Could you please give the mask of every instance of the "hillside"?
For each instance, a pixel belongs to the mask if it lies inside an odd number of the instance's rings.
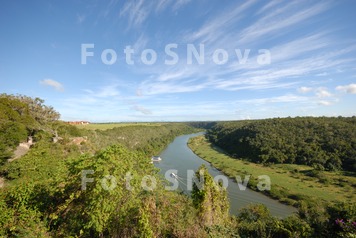
[[[207,134],[210,141],[223,149],[234,157],[244,159],[252,162],[266,164],[284,164],[282,163],[307,165],[312,166],[320,170],[334,171],[341,170],[356,172],[356,118],[328,118],[324,117],[318,118],[305,117],[295,118],[271,119],[252,121],[226,122],[216,124]]]

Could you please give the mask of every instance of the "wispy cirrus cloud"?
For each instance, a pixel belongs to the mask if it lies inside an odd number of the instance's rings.
[[[126,18],[128,22],[128,28],[141,26],[148,17],[153,13],[158,13],[170,7],[173,11],[176,11],[182,7],[188,4],[192,0],[174,0],[176,1],[170,0],[149,1],[141,0],[131,0],[126,2],[120,11],[119,17]]]
[[[136,1],[132,1],[127,1],[124,6],[120,12],[120,16],[127,16],[129,25],[129,27],[133,26],[137,26],[143,23],[148,16],[149,14],[149,10],[146,6],[144,0],[140,0]]]
[[[141,95],[151,95],[168,94],[179,93],[196,92],[201,90],[207,87],[207,83],[198,83],[194,81],[196,80],[191,80],[183,82],[167,81],[164,82],[155,80],[155,81],[150,80],[146,80],[140,84],[140,86],[138,90],[139,91]]]
[[[142,52],[142,50],[144,50],[147,45],[149,41],[149,38],[143,33],[141,33],[141,34],[137,39],[132,46],[133,50],[134,48],[135,53]]]
[[[173,10],[171,11],[176,11],[183,7],[192,1],[190,0],[158,0],[156,1],[155,2],[155,10],[156,12],[160,12],[170,7]]]
[[[236,8],[229,9],[225,12],[216,16],[208,21],[202,26],[197,30],[192,32],[188,32],[184,37],[186,42],[193,42],[198,40],[202,43],[208,42],[211,43],[216,41],[220,39],[227,34],[226,30],[234,25],[237,21],[243,17],[241,13],[251,7],[257,1],[251,0],[251,1],[247,1],[241,5],[234,7]]]
[[[273,63],[277,63],[292,59],[294,59],[304,55],[304,56],[313,52],[317,52],[322,49],[327,47],[332,42],[327,37],[327,32],[319,32],[311,35],[303,36],[294,40],[284,43],[275,46],[270,49],[272,56]]]
[[[282,2],[281,0],[272,0],[274,1],[270,1],[260,9],[258,10],[256,14],[260,14],[265,12],[269,10]]]
[[[317,2],[310,5],[303,1],[295,1],[289,2],[273,1],[265,3],[254,1],[232,3],[224,10],[215,12],[199,24],[194,24],[182,30],[179,34],[163,36],[148,32],[143,27],[146,21],[155,16],[182,8],[192,1],[186,1],[160,0],[152,2],[138,0],[125,2],[119,12],[119,18],[127,21],[127,30],[143,29],[141,33],[132,35],[134,52],[135,65],[128,67],[141,77],[135,85],[136,95],[129,100],[114,87],[100,90],[96,94],[88,92],[86,96],[94,98],[96,104],[108,102],[105,108],[113,110],[115,105],[127,114],[143,115],[147,118],[155,118],[165,115],[171,115],[177,118],[183,115],[188,115],[185,111],[194,111],[207,115],[211,115],[211,111],[234,117],[231,113],[231,108],[240,105],[247,107],[241,113],[246,116],[251,105],[257,105],[260,110],[283,104],[297,105],[303,108],[307,106],[313,107],[332,106],[338,102],[338,96],[321,84],[317,86],[303,81],[308,77],[318,77],[319,82],[327,77],[332,77],[332,70],[342,70],[356,63],[352,55],[356,48],[349,42],[343,45],[341,40],[332,35],[334,29],[323,30],[319,27],[312,27],[308,30],[299,32],[294,30],[309,25],[313,26],[314,17],[328,10],[332,6],[330,2]],[[284,90],[281,95],[266,97],[253,96],[247,95],[247,99],[219,103],[208,102],[213,106],[209,107],[203,103],[188,105],[167,100],[172,105],[166,105],[164,101],[156,102],[157,98],[166,97],[170,95],[208,93],[212,90],[227,93],[243,93],[247,91],[259,91],[264,92],[275,90]],[[188,65],[186,61],[186,44],[193,44],[198,48],[199,44],[205,44],[205,62],[202,66],[196,63]],[[168,66],[162,63],[165,56],[162,45],[168,39],[167,43],[179,43],[180,48],[176,51],[179,55],[180,60],[177,64]],[[139,62],[138,56],[144,48],[150,48],[158,51],[158,59],[163,59],[154,65],[147,67]],[[215,49],[225,49],[228,53],[229,59],[225,65],[216,65],[211,58]],[[271,64],[258,64],[259,54],[258,49],[267,49],[271,54]],[[245,63],[241,63],[234,49],[252,49]],[[337,90],[346,92],[351,90],[340,86]],[[305,95],[295,95],[296,91]]]
[[[296,6],[296,2],[292,1],[289,4],[278,9],[275,9],[267,15],[258,20],[253,24],[242,31],[240,35],[239,43],[245,43],[258,40],[262,37],[276,32],[292,26],[304,21],[326,10],[330,5],[328,2],[323,2],[317,3],[313,5],[302,8],[298,11],[295,11]],[[281,17],[283,19],[281,22]]]
[[[258,55],[251,56],[246,63],[239,63],[237,59],[231,56],[230,61],[225,65],[219,66],[215,65],[207,60],[206,64],[193,67],[188,66],[183,62],[172,67],[159,67],[154,71],[161,72],[156,76],[152,76],[141,84],[141,91],[146,92],[145,87],[150,84],[151,88],[159,88],[156,93],[185,92],[198,91],[207,88],[212,88],[232,91],[234,90],[251,89],[287,88],[300,83],[298,78],[313,74],[320,76],[327,76],[327,71],[340,66],[352,65],[356,60],[347,54],[355,51],[354,47],[338,50],[328,51],[324,48],[329,40],[324,38],[324,34],[317,33],[317,34],[298,39],[272,48],[271,53],[272,64],[268,65],[261,65],[257,63],[257,59]],[[181,90],[183,85],[186,85],[185,90]],[[312,56],[309,52],[313,52]],[[178,90],[174,90],[175,86]],[[157,87],[152,86],[157,84]],[[162,89],[167,89],[166,92]]]
[[[232,91],[245,90],[260,90],[280,88],[296,88],[301,78],[311,74],[321,76],[330,75],[329,71],[334,68],[346,67],[355,63],[355,59],[349,55],[355,51],[354,46],[330,48],[333,45],[338,45],[334,38],[329,37],[333,29],[326,31],[312,30],[292,38],[282,38],[291,31],[292,27],[300,27],[306,24],[315,16],[322,13],[331,7],[330,2],[318,2],[309,6],[305,2],[295,1],[283,4],[279,1],[267,3],[262,7],[253,21],[248,25],[239,25],[241,21],[250,16],[245,13],[257,5],[254,0],[238,4],[234,7],[230,7],[221,13],[211,17],[202,25],[188,31],[180,37],[180,41],[188,43],[205,43],[205,64],[191,67],[184,62],[168,67],[162,65],[156,66],[154,70],[149,71],[149,76],[139,85],[139,91],[143,94],[158,94],[182,92],[193,92],[208,89],[215,89]],[[266,48],[271,52],[271,64],[263,65],[258,63],[259,54],[257,50],[252,49],[246,63],[241,63],[236,57],[234,50],[249,46],[251,42],[261,49]],[[213,51],[220,48],[226,49],[229,55],[229,61],[224,65],[217,65],[212,62]],[[274,42],[269,42],[267,47],[260,40],[270,34],[274,34]],[[238,26],[240,26],[239,30],[233,30]]]
[[[280,103],[297,102],[305,102],[311,100],[307,97],[305,97],[292,94],[288,94],[286,95],[278,96],[265,98],[249,99],[245,100],[241,100],[237,101],[240,103],[257,104]]]
[[[175,11],[186,5],[190,2],[192,1],[190,0],[176,0],[172,7],[173,11]]]
[[[45,80],[41,80],[40,83],[42,85],[49,86],[53,88],[57,91],[62,92],[64,91],[64,88],[62,84],[57,81],[56,81],[52,79],[43,79]]]

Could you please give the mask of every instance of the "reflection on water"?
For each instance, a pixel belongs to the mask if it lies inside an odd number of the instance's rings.
[[[189,180],[187,180],[187,176],[192,170],[195,171],[204,163],[212,176],[223,175],[220,171],[210,165],[210,164],[193,153],[187,145],[189,138],[204,134],[202,133],[196,133],[198,134],[185,135],[177,137],[160,155],[162,161],[158,163],[155,163],[156,167],[160,169],[160,174],[165,175],[166,171],[172,169],[177,170],[179,185],[180,189],[189,194],[187,187]],[[266,205],[269,209],[272,215],[280,217],[286,217],[297,210],[293,207],[282,204],[260,193],[247,189],[243,191],[239,189],[239,187],[237,183],[231,179],[228,179],[228,185],[227,189],[230,202],[230,213],[236,215],[239,209],[251,203],[261,203]],[[273,187],[273,180],[271,185]]]

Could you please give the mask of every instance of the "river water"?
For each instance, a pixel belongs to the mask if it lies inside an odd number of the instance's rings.
[[[172,169],[177,170],[176,174],[178,175],[179,187],[178,189],[183,190],[186,194],[190,194],[187,190],[188,182],[190,179],[187,177],[188,171],[195,171],[203,164],[208,168],[209,172],[213,177],[224,174],[212,166],[206,161],[195,155],[187,145],[189,138],[204,134],[202,133],[198,133],[194,134],[186,135],[176,137],[174,141],[159,155],[163,160],[159,162],[155,162],[156,167],[160,169],[160,174],[164,176],[167,171]],[[236,215],[239,209],[251,203],[261,203],[267,206],[272,215],[283,218],[297,211],[294,207],[288,206],[272,199],[262,194],[246,188],[246,190],[240,190],[239,186],[233,179],[228,179],[227,191],[230,202],[230,213]],[[271,186],[273,186],[273,181],[271,181]],[[242,181],[244,181],[244,177],[242,177]]]

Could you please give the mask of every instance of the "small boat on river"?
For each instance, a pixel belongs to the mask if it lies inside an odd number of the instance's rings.
[[[160,162],[162,160],[160,156],[152,156],[151,161],[154,162]]]
[[[172,173],[169,175],[173,178],[178,179],[178,175],[174,173]]]

